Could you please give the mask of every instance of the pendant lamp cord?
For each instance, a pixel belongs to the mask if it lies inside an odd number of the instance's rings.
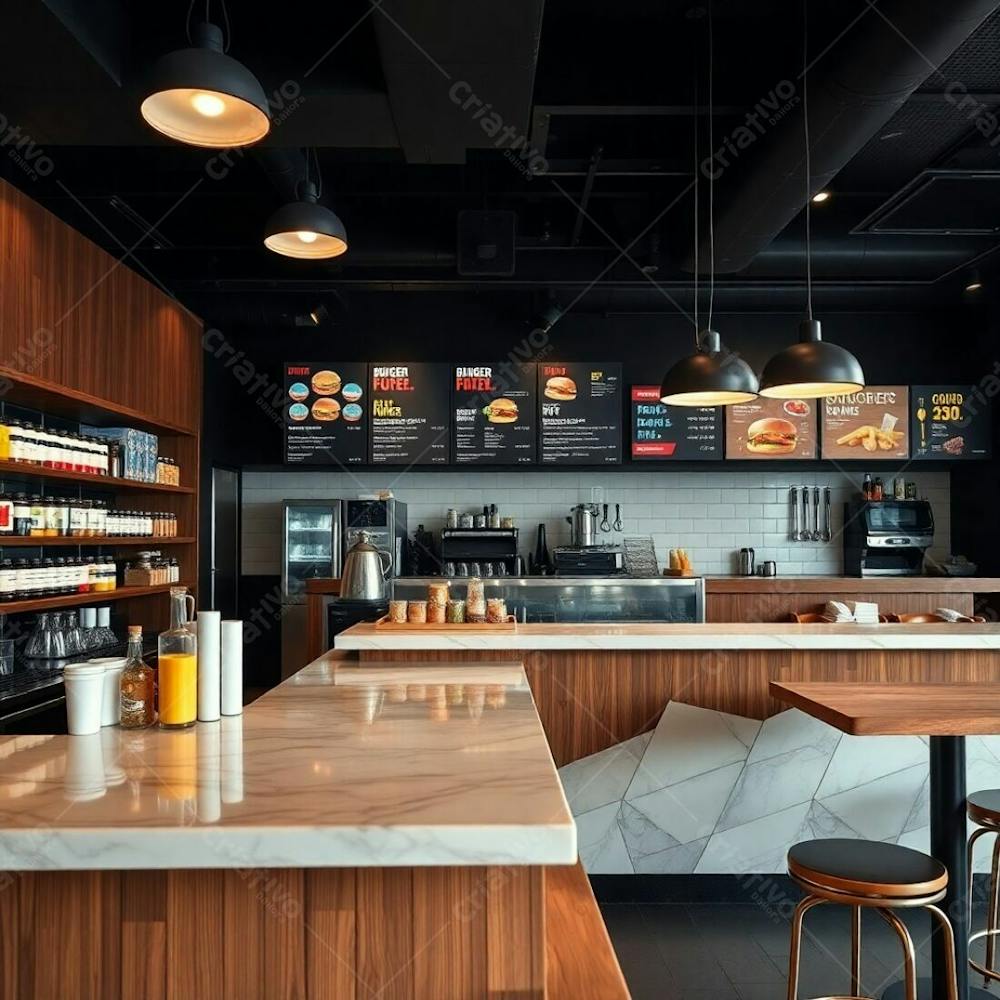
[[[714,51],[713,4],[710,0],[708,7],[708,68],[709,72],[708,87],[708,136],[710,156],[714,156]],[[709,304],[707,328],[712,330],[714,302],[715,272],[714,204],[714,168],[709,175],[709,233],[710,255]]]
[[[805,160],[806,214],[805,219],[806,241],[806,264],[807,310],[809,321],[813,318],[811,259],[811,205],[812,201],[811,184],[811,160],[808,109],[808,0],[803,0],[803,67],[802,80],[803,102],[803,126],[805,146]]]
[[[693,144],[694,154],[694,298],[693,309],[696,351],[700,346],[699,335],[699,251],[699,173],[699,116],[700,112],[698,78],[696,68],[694,87],[694,109],[693,122],[694,140]]]

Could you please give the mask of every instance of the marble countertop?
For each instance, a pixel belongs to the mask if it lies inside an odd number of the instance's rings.
[[[576,832],[522,668],[518,665],[361,665],[337,662],[336,654],[326,654],[248,707],[243,715],[177,732],[106,729],[93,736],[14,736],[0,739],[0,870],[28,870],[569,864],[577,860]]]
[[[843,624],[697,623],[679,624],[518,624],[516,631],[491,633],[475,632],[392,631],[378,631],[369,623],[355,625],[335,637],[335,649],[357,651],[605,649],[720,650],[724,649],[761,650],[1000,649],[1000,624],[889,624],[867,625]]]

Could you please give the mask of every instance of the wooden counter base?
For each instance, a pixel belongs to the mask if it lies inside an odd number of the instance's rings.
[[[58,997],[65,1000],[366,1000],[473,1000],[477,998],[542,998],[545,994],[545,929],[544,870],[536,867],[269,869],[119,872],[32,872],[7,874],[0,896],[0,998]]]
[[[559,767],[652,729],[670,700],[761,720],[787,708],[770,697],[769,681],[828,681],[849,680],[861,682],[954,681],[1000,683],[1000,653],[989,650],[811,650],[784,651],[574,650],[456,652],[423,650],[359,652],[362,661],[400,662],[517,660],[523,663],[555,763]]]

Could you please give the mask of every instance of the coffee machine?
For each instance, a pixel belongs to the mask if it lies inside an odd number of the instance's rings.
[[[930,503],[924,500],[885,500],[881,501],[856,501],[845,503],[844,538],[845,574],[860,577],[913,576],[922,574],[926,550],[933,544],[934,520]]]
[[[343,549],[345,553],[357,542],[361,531],[366,532],[371,543],[378,549],[388,552],[392,558],[388,576],[390,578],[407,574],[407,533],[408,529],[406,504],[393,498],[382,499],[349,499],[342,501],[343,517]]]

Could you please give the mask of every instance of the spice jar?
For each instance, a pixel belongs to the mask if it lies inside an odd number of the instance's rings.
[[[458,599],[448,599],[446,606],[446,622],[449,624],[464,624],[466,619],[466,601]]]
[[[396,624],[405,624],[407,620],[407,606],[408,602],[404,600],[391,600],[389,603],[388,612],[389,622]]]
[[[46,513],[43,498],[34,494],[30,500],[31,522],[31,526],[29,534],[33,537],[43,537],[45,533],[46,519]]]
[[[486,620],[490,623],[501,623],[507,620],[507,612],[505,600],[498,598],[489,598],[486,603]]]
[[[0,535],[10,535],[14,533],[13,499],[9,493],[4,492],[0,492]]]
[[[485,589],[483,581],[478,578],[471,578],[467,584],[466,607],[466,620],[471,623],[480,623],[485,621],[486,611]]]
[[[407,622],[413,624],[425,624],[427,621],[427,601],[407,601]]]
[[[31,513],[31,507],[26,494],[19,493],[14,496],[13,505],[14,534],[20,536],[26,536],[30,535],[32,522]]]
[[[428,602],[426,620],[428,624],[444,624],[446,620],[446,603],[434,603]]]

